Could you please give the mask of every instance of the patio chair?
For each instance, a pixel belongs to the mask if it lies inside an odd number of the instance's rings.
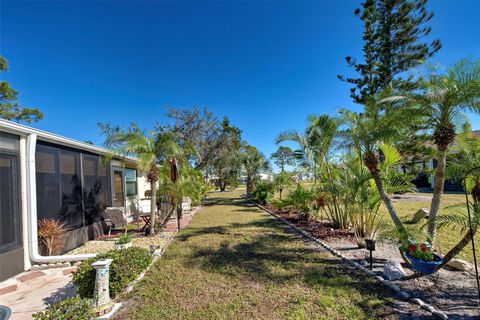
[[[106,208],[102,215],[104,221],[107,225],[109,228],[108,235],[110,235],[112,230],[112,229],[116,229],[123,228],[127,226],[127,221],[125,218],[123,210],[119,208]]]

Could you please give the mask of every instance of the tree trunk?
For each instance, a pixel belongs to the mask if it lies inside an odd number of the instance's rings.
[[[327,157],[325,154],[325,163],[326,167],[327,175],[328,178],[330,183],[333,184],[333,178],[331,173],[330,168],[329,162]],[[339,209],[337,201],[337,198],[335,194],[332,194],[332,197],[334,205],[334,210],[337,217],[339,217]]]
[[[429,214],[428,225],[428,231],[429,239],[433,248],[435,245],[435,241],[437,226],[437,217],[439,209],[441,203],[441,199],[444,189],[445,175],[446,163],[447,149],[441,146],[437,146],[438,154],[438,162],[437,167],[435,172],[434,185],[434,190]]]
[[[393,206],[392,202],[387,193],[385,189],[381,180],[380,175],[378,171],[374,171],[374,172],[371,171],[372,176],[374,180],[381,198],[385,205],[390,215],[392,220],[396,226],[399,231],[403,233],[407,233]]]
[[[172,216],[175,211],[175,209],[172,204],[172,208],[165,219],[162,223],[161,227],[164,228]]]
[[[281,201],[282,199],[282,194],[283,188],[280,188],[279,191],[279,197]]]
[[[252,194],[253,190],[253,181],[251,177],[249,176],[247,176],[247,195],[250,196]]]
[[[470,228],[461,240],[443,257],[444,261],[443,262],[437,269],[437,270],[441,269],[445,265],[452,259],[460,253],[470,242],[475,234],[477,230],[477,227],[470,232]]]
[[[156,181],[152,181],[150,182],[151,188],[151,203],[150,222],[150,230],[149,234],[152,235],[156,234],[155,233],[154,228],[155,224],[156,210],[157,209],[156,202]]]

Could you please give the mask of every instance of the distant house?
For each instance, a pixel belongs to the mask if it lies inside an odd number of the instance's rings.
[[[416,168],[415,172],[420,172],[412,182],[420,189],[434,189],[434,170],[437,166],[437,159],[435,158],[425,157],[427,158],[423,158],[411,159],[403,164],[399,166],[399,171],[406,173],[408,172],[408,168],[413,166]],[[444,191],[462,191],[463,189],[461,182],[457,181],[453,181],[445,180]],[[454,154],[458,152],[458,142],[454,140],[454,142],[450,148],[449,154]],[[480,130],[473,131],[473,136],[480,138]]]
[[[258,176],[259,179],[263,181],[273,181],[273,175],[268,173],[260,173]],[[241,177],[240,175],[239,182],[241,184],[246,184],[247,182],[247,175],[242,175]]]
[[[137,170],[138,164],[134,158],[121,159],[115,158],[106,161],[103,156],[110,153],[106,149],[12,122],[0,119],[0,281],[30,268],[33,263],[43,263],[75,260],[74,256],[44,256],[39,253],[37,226],[39,218],[53,218],[65,222],[68,230],[64,238],[64,248],[61,253],[68,251],[106,232],[107,228],[103,214],[107,208],[119,208],[127,219],[137,209],[136,205],[139,195],[143,196],[148,187],[146,179],[142,173]]]

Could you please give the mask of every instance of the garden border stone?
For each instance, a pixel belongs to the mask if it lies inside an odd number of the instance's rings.
[[[440,319],[448,320],[448,315],[444,312],[437,309],[432,305],[426,303],[422,300],[418,298],[412,298],[410,294],[402,290],[397,284],[385,279],[381,276],[378,276],[373,272],[356,262],[345,256],[331,246],[302,229],[283,218],[267,208],[246,197],[245,195],[241,195],[242,198],[252,203],[259,208],[286,224],[305,237],[319,244],[333,255],[339,257],[341,261],[375,278],[379,282],[386,286],[398,294],[403,299],[413,304],[417,304],[418,305]]]

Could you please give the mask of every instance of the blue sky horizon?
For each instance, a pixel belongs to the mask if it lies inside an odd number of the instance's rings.
[[[289,129],[304,130],[308,114],[334,114],[341,108],[361,110],[349,97],[349,85],[335,78],[338,74],[355,75],[345,62],[345,56],[361,57],[362,22],[352,14],[362,1],[272,2],[121,2],[100,1],[58,2],[21,2],[1,1],[0,6],[0,54],[9,60],[10,70],[0,76],[20,92],[20,101],[23,106],[40,108],[45,114],[45,119],[31,126],[83,141],[88,140],[100,145],[103,140],[96,124],[107,121],[123,126],[135,121],[144,129],[152,128],[156,122],[165,123],[166,107],[189,108],[193,106],[206,107],[218,117],[228,116],[232,123],[242,129],[244,139],[268,156],[277,148],[274,141],[279,132]],[[429,62],[448,66],[465,57],[480,57],[480,33],[477,25],[480,12],[480,1],[430,1],[428,7],[435,15],[431,22],[432,38],[440,38],[444,47]],[[470,116],[473,127],[480,130],[480,117]]]

